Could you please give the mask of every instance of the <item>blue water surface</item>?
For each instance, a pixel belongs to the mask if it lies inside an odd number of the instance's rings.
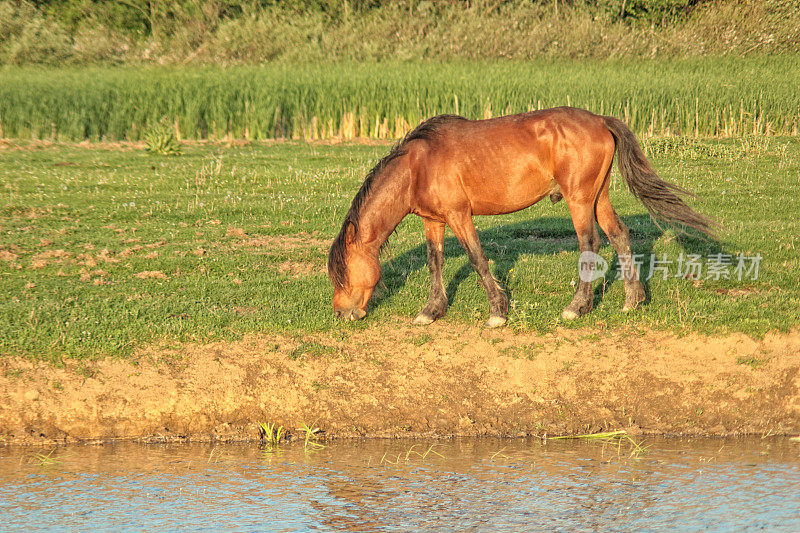
[[[458,439],[443,441],[341,441],[311,450],[293,442],[276,450],[253,444],[187,444],[147,445],[130,443],[49,448],[0,448],[0,529],[11,531],[170,531],[174,530],[213,531],[658,531],[670,529],[685,531],[741,531],[745,530],[800,531],[800,443],[776,437],[765,439],[641,439],[642,450],[628,441]]]

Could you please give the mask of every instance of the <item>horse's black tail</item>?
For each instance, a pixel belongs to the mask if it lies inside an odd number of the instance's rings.
[[[653,218],[661,219],[675,228],[677,223],[694,229],[710,237],[714,237],[714,229],[718,226],[716,222],[694,211],[682,200],[680,196],[694,196],[690,192],[660,179],[650,164],[642,150],[635,135],[623,122],[613,117],[603,117],[607,127],[615,139],[618,158],[618,168],[635,197],[641,201]]]

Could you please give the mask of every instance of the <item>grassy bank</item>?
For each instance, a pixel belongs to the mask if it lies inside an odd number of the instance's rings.
[[[800,7],[795,0],[454,0],[443,1],[415,0],[386,1],[382,0],[230,0],[220,1],[174,0],[129,0],[124,2],[108,0],[0,0],[0,64],[98,64],[103,63],[148,64],[256,64],[268,62],[437,60],[567,58],[638,58],[797,53],[800,49]]]
[[[108,354],[124,355],[141,343],[164,339],[179,341],[235,338],[247,332],[346,331],[364,326],[336,324],[330,308],[331,291],[324,269],[328,245],[367,170],[388,146],[330,145],[297,143],[191,144],[177,157],[152,156],[133,146],[5,142],[0,150],[0,286],[0,352],[52,360]],[[611,279],[596,284],[596,310],[575,326],[616,328],[628,324],[650,328],[715,332],[738,331],[759,335],[771,329],[786,330],[797,325],[800,222],[796,218],[800,193],[800,142],[795,138],[744,137],[724,140],[651,139],[646,146],[662,176],[699,194],[693,206],[721,222],[725,252],[763,255],[758,279],[712,279],[670,276],[665,279],[658,272],[649,283],[652,303],[639,312],[621,315],[622,287]],[[495,273],[512,296],[511,329],[549,331],[557,325],[561,308],[570,301],[576,279],[577,245],[565,203],[540,205],[517,214],[477,219]],[[411,318],[426,300],[428,281],[421,221],[411,216],[400,227],[383,262],[384,281],[373,301],[368,323]],[[486,297],[455,239],[447,237],[444,275],[452,305],[445,320],[481,324],[487,313]],[[632,231],[634,251],[644,254],[710,253],[713,245],[678,239],[657,229],[629,193],[615,181],[611,199]],[[601,254],[611,261],[614,251],[605,244]]]
[[[531,63],[513,62],[436,64],[420,63],[305,65],[220,68],[139,68],[5,69],[0,77],[0,137],[58,140],[139,140],[152,125],[166,120],[183,139],[243,138],[247,139],[396,138],[425,118],[440,113],[458,113],[474,119],[561,105],[571,105],[621,117],[640,135],[689,135],[796,134],[800,117],[800,56],[748,58],[706,58],[677,61],[657,60],[641,62],[548,60]]]

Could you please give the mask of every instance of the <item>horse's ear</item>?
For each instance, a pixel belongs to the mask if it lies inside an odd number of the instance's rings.
[[[355,240],[355,227],[351,222],[350,225],[349,223],[345,232],[345,240],[346,244],[350,245],[351,243],[352,245]]]

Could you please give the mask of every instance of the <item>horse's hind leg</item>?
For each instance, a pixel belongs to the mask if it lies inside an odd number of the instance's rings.
[[[600,245],[600,237],[596,226],[593,206],[591,202],[580,201],[568,199],[569,208],[578,240],[581,253],[580,272],[591,273],[597,264],[591,259],[585,260],[583,253],[588,252],[598,253]],[[566,320],[572,320],[585,314],[592,309],[593,297],[591,286],[591,277],[580,275],[577,289],[572,301],[562,312],[562,318]]]
[[[499,327],[505,324],[507,320],[508,304],[508,298],[491,273],[489,267],[488,262],[478,238],[477,232],[469,212],[466,212],[446,221],[464,248],[474,269],[478,272],[482,283],[487,293],[490,307],[490,316],[485,325],[489,328]]]
[[[625,303],[622,311],[627,311],[635,308],[645,300],[645,292],[634,263],[630,248],[629,235],[629,230],[622,222],[610,202],[607,184],[599,195],[596,207],[596,214],[598,222],[616,251],[624,283],[625,295]]]
[[[444,233],[445,223],[425,219],[424,222],[427,245],[427,256],[430,275],[431,288],[427,304],[413,320],[413,325],[427,325],[445,314],[447,303],[447,298],[442,276]]]

